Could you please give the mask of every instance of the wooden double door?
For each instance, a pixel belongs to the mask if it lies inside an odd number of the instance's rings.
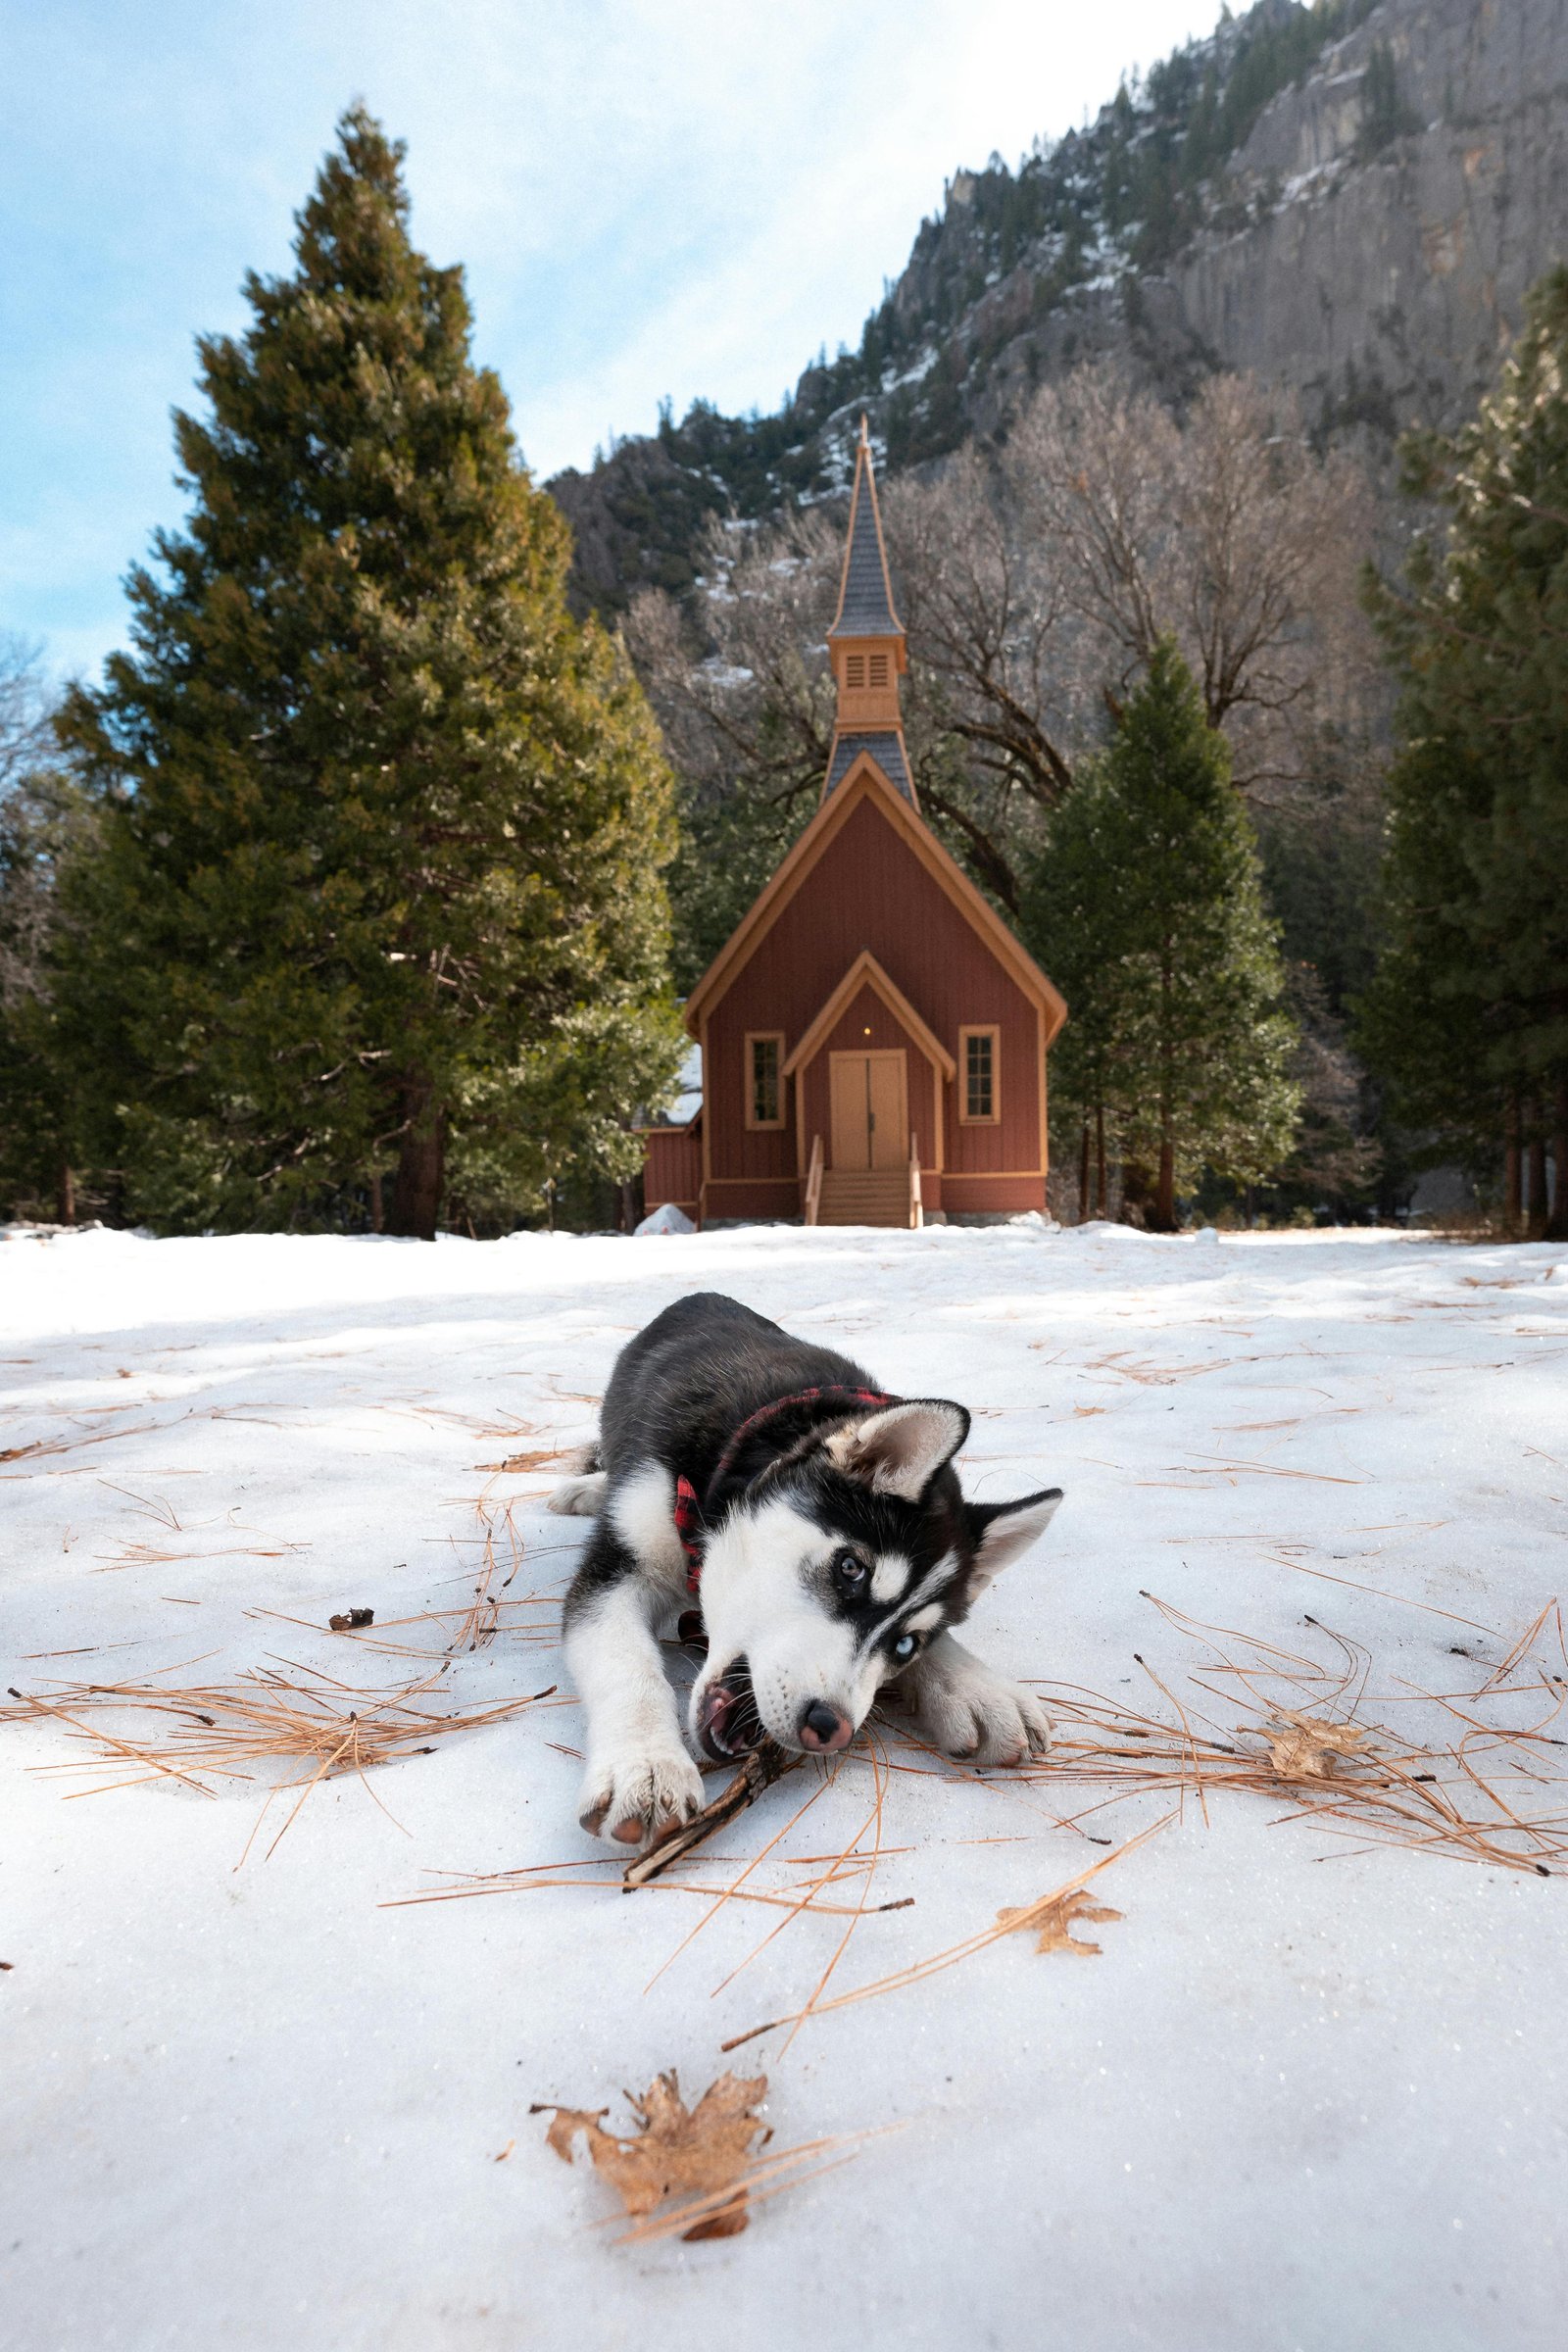
[[[831,1167],[837,1171],[891,1170],[905,1166],[908,1153],[906,1057],[904,1049],[867,1052],[833,1052],[830,1057]]]

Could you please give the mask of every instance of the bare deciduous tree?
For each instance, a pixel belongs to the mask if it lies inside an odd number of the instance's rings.
[[[890,549],[916,663],[916,681],[948,690],[933,699],[949,731],[965,747],[973,766],[1025,793],[1042,808],[1052,807],[1071,782],[1071,713],[1060,666],[1060,635],[1068,605],[1061,566],[1017,531],[1006,495],[1006,479],[971,444],[929,485],[908,478],[891,485],[884,503]]]
[[[53,752],[50,698],[45,688],[38,652],[18,637],[0,637],[0,1011],[12,1010],[24,997],[38,992],[50,915],[49,872],[44,844],[44,812],[38,802],[38,775]]]
[[[1240,377],[1211,378],[1182,421],[1103,364],[1042,392],[999,454],[968,447],[928,479],[906,476],[884,487],[883,508],[897,600],[910,636],[906,733],[923,809],[1001,906],[1017,914],[1023,874],[1081,758],[1102,738],[1104,709],[1131,690],[1161,635],[1172,634],[1199,682],[1208,719],[1228,735],[1238,786],[1255,800],[1287,801],[1323,775],[1323,724],[1353,715],[1366,658],[1354,575],[1371,531],[1365,484],[1352,464],[1314,453],[1291,405]],[[833,696],[823,640],[834,607],[843,550],[841,519],[812,511],[759,529],[717,520],[709,527],[698,596],[684,609],[656,591],[633,604],[626,638],[686,785],[688,821],[744,798],[753,811],[743,854],[734,825],[703,852],[729,859],[738,896],[812,808],[832,738]],[[711,881],[704,899],[710,930],[723,911]]]
[[[824,640],[832,612],[842,556],[841,536],[822,516],[808,512],[758,532],[715,518],[709,523],[702,548],[697,604],[688,613],[662,591],[646,591],[634,599],[624,626],[627,646],[663,729],[670,755],[691,790],[701,797],[742,781],[783,808],[819,785],[831,743],[834,698]]]
[[[1089,634],[1109,689],[1127,692],[1162,633],[1172,633],[1200,684],[1208,719],[1230,739],[1238,786],[1249,794],[1302,781],[1311,768],[1314,737],[1326,718],[1354,710],[1369,653],[1356,594],[1356,571],[1372,538],[1368,484],[1350,460],[1314,453],[1293,401],[1239,375],[1209,378],[1181,425],[1150,393],[1132,391],[1115,368],[1101,364],[1042,392],[1010,440],[1001,463],[1028,535],[1051,546],[1063,572],[1067,606]]]
[[[0,635],[0,799],[50,757],[53,746],[50,700],[43,680],[40,651],[15,635]]]

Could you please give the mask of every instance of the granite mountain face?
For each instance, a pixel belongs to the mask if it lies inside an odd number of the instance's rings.
[[[756,516],[846,488],[859,412],[867,410],[890,470],[931,463],[972,437],[1001,437],[1033,388],[1097,354],[1116,353],[1176,402],[1211,369],[1247,370],[1299,393],[1307,420],[1325,440],[1348,441],[1385,473],[1396,434],[1413,422],[1453,425],[1471,412],[1521,318],[1524,290],[1568,250],[1568,0],[1264,0],[1120,92],[1092,124],[1009,169],[1000,160],[954,176],[941,217],[921,223],[907,266],[866,326],[859,350],[810,365],[777,416],[731,419],[703,405],[549,485],[575,528],[577,599],[612,612],[642,583],[680,591],[691,582],[697,536],[713,511]]]

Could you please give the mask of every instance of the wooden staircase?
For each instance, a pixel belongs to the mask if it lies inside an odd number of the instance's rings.
[[[901,1167],[890,1170],[821,1172],[819,1204],[815,1221],[823,1225],[853,1225],[907,1229],[911,1221],[909,1184],[906,1170]]]

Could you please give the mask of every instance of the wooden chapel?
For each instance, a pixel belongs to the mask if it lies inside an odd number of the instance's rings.
[[[686,1124],[649,1129],[644,1191],[649,1210],[672,1200],[697,1222],[804,1218],[804,1222],[916,1227],[928,1216],[1044,1210],[1047,1199],[1047,1052],[1067,1014],[1062,997],[922,820],[904,737],[900,682],[907,667],[906,637],[892,595],[867,431],[862,419],[837,611],[827,640],[838,696],[835,732],[816,813],[685,1003],[685,1025],[702,1050],[702,1105]]]

